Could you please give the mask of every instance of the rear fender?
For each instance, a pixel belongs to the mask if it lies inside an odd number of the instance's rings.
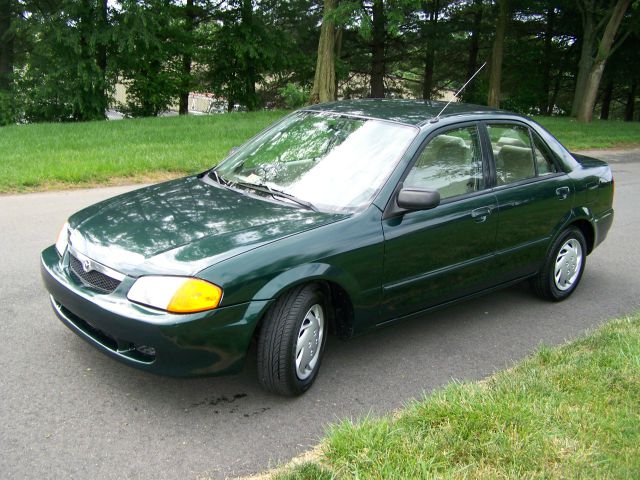
[[[593,211],[588,207],[583,206],[579,207],[575,207],[571,210],[569,215],[563,219],[563,220],[555,229],[549,243],[549,249],[555,240],[555,239],[571,225],[582,220],[589,224],[591,231],[589,235],[584,235],[587,237],[587,241],[591,243],[588,254],[590,253],[594,247],[593,243],[596,232],[594,225],[595,225],[595,216]]]

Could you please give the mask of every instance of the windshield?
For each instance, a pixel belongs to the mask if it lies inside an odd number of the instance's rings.
[[[215,171],[222,181],[243,186],[250,184],[265,187],[275,192],[283,192],[313,206],[318,209],[332,211],[354,211],[369,204],[390,174],[397,162],[417,133],[415,128],[377,120],[347,117],[321,112],[296,112],[239,149],[236,153],[218,166]]]

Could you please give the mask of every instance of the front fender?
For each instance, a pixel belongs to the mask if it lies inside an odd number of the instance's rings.
[[[253,303],[263,303],[267,300],[269,306],[278,298],[286,292],[296,286],[316,281],[324,282],[334,289],[338,287],[347,296],[348,304],[342,307],[348,307],[344,312],[351,312],[340,323],[344,329],[343,334],[347,336],[351,336],[362,333],[371,328],[379,322],[379,300],[381,296],[381,284],[365,286],[347,271],[337,266],[319,262],[313,262],[297,266],[279,274],[268,282],[257,292],[252,300]],[[261,317],[266,313],[266,309],[261,313]]]
[[[281,273],[265,284],[256,294],[253,299],[254,301],[274,299],[278,297],[287,290],[299,284],[311,282],[315,280],[322,281],[328,281],[336,283],[342,288],[351,296],[362,289],[355,278],[347,272],[340,268],[324,263],[310,263],[297,266]]]

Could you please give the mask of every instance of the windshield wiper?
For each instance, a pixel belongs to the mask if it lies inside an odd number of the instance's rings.
[[[239,181],[237,182],[233,182],[232,186],[239,186],[270,194],[273,198],[280,197],[287,199],[307,209],[317,212],[318,210],[312,203],[308,202],[288,193],[278,190],[272,188],[265,184],[257,184],[246,182]]]
[[[224,186],[230,186],[231,184],[232,183],[222,177],[215,169],[213,169],[208,172],[209,176],[213,178],[216,182]]]

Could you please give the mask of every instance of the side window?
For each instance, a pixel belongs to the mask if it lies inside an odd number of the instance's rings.
[[[422,152],[404,182],[404,187],[417,187],[439,191],[442,199],[473,192],[484,188],[482,169],[482,159],[478,131],[475,125],[462,128],[449,130],[432,138]]]
[[[558,172],[557,168],[554,163],[550,154],[540,138],[535,134],[533,135],[534,141],[534,150],[537,167],[538,175],[541,176],[546,175]]]
[[[497,181],[498,185],[506,184],[526,179],[535,177],[536,173],[532,148],[528,128],[519,125],[505,124],[488,124],[487,128],[496,165]]]

